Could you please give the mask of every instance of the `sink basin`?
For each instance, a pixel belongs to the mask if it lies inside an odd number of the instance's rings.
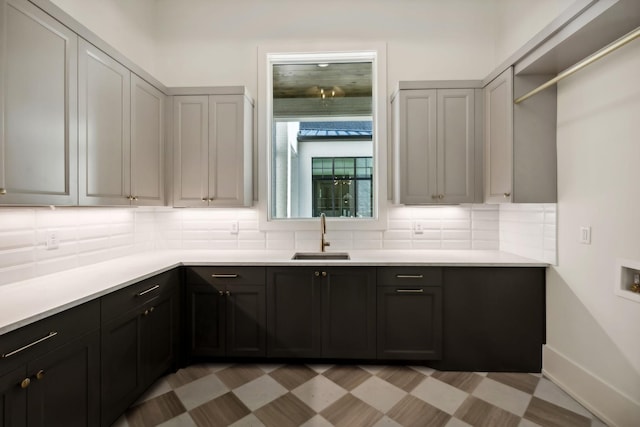
[[[292,260],[349,260],[350,258],[349,254],[345,252],[298,252],[293,255]]]

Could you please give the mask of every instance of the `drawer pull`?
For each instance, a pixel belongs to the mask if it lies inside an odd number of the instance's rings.
[[[135,295],[138,297],[142,296],[155,290],[161,287],[159,286],[161,285],[157,284],[156,285],[137,294]]]
[[[212,274],[211,278],[238,278],[238,274]]]
[[[45,371],[43,370],[39,370],[36,375],[36,379],[38,380],[42,380],[43,379],[45,375]]]
[[[422,293],[424,292],[423,289],[396,289],[396,293]]]
[[[396,278],[401,279],[422,279],[424,276],[422,274],[414,275],[398,274],[397,273]]]
[[[48,333],[48,335],[20,348],[17,349],[8,353],[5,353],[0,356],[2,359],[10,357],[40,343],[53,337],[57,335],[57,331],[53,331]]]
[[[21,381],[20,385],[22,389],[25,389],[29,387],[31,382],[30,378],[26,378]]]

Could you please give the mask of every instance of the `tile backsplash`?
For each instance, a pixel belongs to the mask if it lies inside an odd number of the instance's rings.
[[[259,231],[258,209],[84,208],[0,208],[0,285],[141,252],[159,249],[279,250],[313,251],[318,249],[320,235],[313,231]],[[516,205],[474,205],[431,207],[389,207],[387,231],[328,231],[327,237],[331,244],[331,250],[420,249],[445,249],[502,250],[555,264],[556,251],[555,246],[556,204]],[[55,233],[59,242],[59,249],[47,250],[45,243],[50,232]],[[238,224],[238,233],[230,232],[234,223]]]

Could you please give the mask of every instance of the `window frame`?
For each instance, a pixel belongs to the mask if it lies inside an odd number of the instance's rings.
[[[257,145],[258,159],[256,179],[258,194],[259,226],[260,230],[284,230],[289,231],[318,229],[318,218],[271,218],[271,157],[273,128],[272,105],[272,64],[296,58],[301,60],[323,62],[351,62],[355,60],[372,60],[372,81],[373,101],[372,110],[373,132],[373,172],[374,200],[372,218],[328,218],[332,230],[385,230],[387,226],[387,208],[388,204],[387,181],[387,154],[388,150],[387,119],[387,83],[386,44],[382,43],[352,44],[344,43],[339,45],[324,44],[309,46],[290,45],[282,46],[272,46],[260,45],[258,51],[258,62]]]

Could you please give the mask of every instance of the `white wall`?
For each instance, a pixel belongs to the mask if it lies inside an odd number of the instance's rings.
[[[388,47],[388,81],[390,90],[398,80],[443,79],[481,79],[489,73],[494,65],[493,50],[493,1],[461,0],[395,0],[322,0],[244,0],[224,1],[190,0],[185,1],[157,0],[158,14],[158,43],[161,54],[158,58],[158,78],[168,86],[219,85],[247,85],[252,94],[257,94],[257,50],[259,45],[293,41],[307,43],[311,46],[346,41],[386,42]]]
[[[157,78],[156,59],[157,55],[156,46],[156,0],[50,0],[56,5],[93,32],[143,69]]]
[[[547,343],[551,363],[544,367],[561,383],[567,381],[569,389],[595,407],[608,412],[609,419],[619,425],[640,425],[640,303],[616,296],[613,291],[617,281],[616,260],[622,258],[640,261],[640,39],[630,44],[560,83],[558,87],[558,266],[550,269],[547,278]],[[578,228],[582,225],[592,227],[592,245],[578,244]],[[608,399],[617,393],[627,400],[627,405],[612,409],[608,407]],[[595,378],[601,384],[602,393],[593,393],[594,385],[588,383]],[[569,376],[572,365],[576,376],[583,370],[584,383]]]
[[[507,59],[541,30],[577,0],[496,0],[495,55],[496,65]]]

